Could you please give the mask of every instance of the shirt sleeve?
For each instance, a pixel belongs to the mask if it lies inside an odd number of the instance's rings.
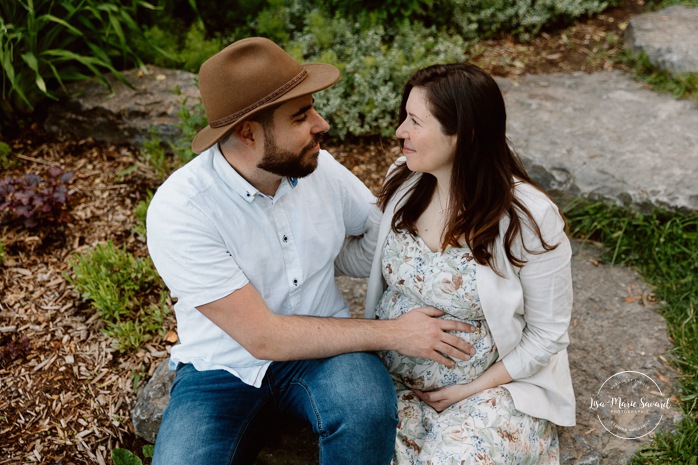
[[[192,308],[223,298],[248,283],[248,279],[228,251],[222,238],[210,221],[200,209],[190,203],[179,204],[176,200],[176,195],[158,192],[154,197],[148,210],[147,219],[147,245],[155,267],[170,290],[172,295]]]
[[[503,363],[513,379],[521,379],[532,375],[548,364],[551,357],[566,348],[569,344],[568,329],[571,317],[572,305],[571,246],[564,230],[564,222],[554,204],[550,203],[542,215],[536,221],[546,242],[551,245],[558,244],[555,249],[538,254],[524,253],[527,262],[520,271],[519,276],[523,293],[525,326],[519,343],[513,350],[503,357]],[[530,250],[542,249],[539,239],[531,229],[524,226],[523,240]]]
[[[339,188],[341,195],[342,215],[346,233],[346,238],[338,256],[335,261],[335,274],[354,277],[367,277],[370,271],[377,235],[377,224],[380,220],[380,216],[376,206],[376,198],[360,179],[336,160],[332,159],[333,172],[331,177],[333,185],[329,188]],[[374,224],[376,224],[376,231],[372,234],[367,234]]]

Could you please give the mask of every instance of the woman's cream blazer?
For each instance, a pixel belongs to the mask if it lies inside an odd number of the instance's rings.
[[[566,348],[569,343],[568,330],[572,311],[571,247],[564,230],[564,223],[555,204],[546,196],[529,184],[518,182],[515,188],[515,196],[523,202],[535,219],[546,241],[550,244],[559,244],[556,249],[542,254],[528,254],[521,246],[521,238],[530,250],[541,250],[540,242],[534,232],[524,223],[522,235],[512,248],[513,256],[525,258],[526,264],[521,268],[514,267],[506,258],[502,241],[509,222],[508,217],[502,219],[494,253],[498,268],[504,277],[499,276],[488,266],[478,265],[476,275],[478,293],[485,316],[498,349],[499,357],[514,380],[504,386],[511,394],[517,409],[531,416],[547,419],[561,426],[575,426],[575,401]],[[419,179],[420,174],[415,174],[400,188],[387,207],[380,222],[377,246],[368,283],[365,314],[367,318],[375,318],[376,306],[386,287],[381,268],[381,252],[389,231],[392,216],[408,188]]]

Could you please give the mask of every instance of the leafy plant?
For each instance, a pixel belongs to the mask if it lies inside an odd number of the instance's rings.
[[[32,228],[50,223],[61,223],[69,221],[69,206],[70,194],[66,184],[72,177],[72,173],[64,173],[62,169],[57,167],[52,167],[47,170],[48,177],[44,178],[35,174],[28,174],[20,178],[13,178],[9,177],[0,179],[0,223],[18,223],[28,228]]]
[[[117,348],[121,351],[137,348],[162,331],[162,325],[169,310],[164,286],[148,257],[136,258],[124,248],[118,249],[111,241],[101,244],[86,253],[74,255],[69,261],[74,275],[65,277],[81,294],[82,300],[90,302],[99,311],[106,326],[103,331],[117,341]]]
[[[145,141],[141,152],[146,162],[153,170],[158,178],[164,179],[169,173],[172,167],[177,167],[191,160],[195,155],[191,149],[191,141],[202,128],[208,124],[203,106],[200,101],[191,109],[187,102],[187,98],[183,98],[177,114],[180,119],[178,126],[180,134],[176,140],[164,143],[159,136],[155,127],[151,127],[149,138]],[[172,164],[168,158],[168,152],[175,155]]]
[[[398,23],[416,16],[421,17],[427,13],[439,1],[431,0],[385,0],[381,2],[377,2],[370,0],[326,0],[323,4],[327,5],[330,13],[338,13],[342,16],[347,17],[357,17],[367,12],[375,16],[382,24],[389,23]]]
[[[527,39],[536,34],[545,27],[561,24],[568,23],[577,18],[601,12],[610,6],[618,5],[623,0],[444,0],[440,3],[446,11],[446,16],[451,18],[456,30],[464,37],[468,39],[485,38],[499,32],[510,32],[522,39]]]
[[[10,158],[11,153],[12,151],[9,145],[4,142],[0,141],[0,168],[5,170],[9,169],[15,165],[15,161]]]
[[[141,459],[137,455],[130,451],[126,449],[120,448],[113,449],[111,454],[114,465],[142,465],[143,463]],[[143,446],[142,451],[144,458],[152,458],[153,456],[154,446],[149,444]]]
[[[2,71],[2,92],[0,102],[0,115],[10,122],[14,113],[30,113],[39,102],[45,98],[57,99],[56,88],[64,88],[68,81],[96,79],[108,85],[105,73],[112,73],[123,80],[116,67],[142,63],[129,44],[131,39],[141,33],[139,27],[133,18],[139,8],[154,8],[145,0],[115,0],[110,2],[97,0],[12,0],[0,2],[0,67]]]
[[[191,142],[195,135],[204,127],[208,124],[203,105],[200,100],[191,109],[187,102],[187,97],[181,101],[180,107],[177,113],[180,119],[178,127],[181,133],[180,137],[173,143],[169,144],[180,163],[185,163],[191,160],[195,155],[191,149]]]
[[[169,173],[170,169],[170,165],[167,157],[167,153],[165,145],[158,134],[156,129],[154,126],[149,129],[149,136],[144,142],[141,152],[147,165],[151,167],[158,179],[164,179]]]
[[[356,136],[392,135],[397,125],[397,115],[403,86],[409,76],[419,68],[436,63],[462,61],[466,58],[467,45],[458,35],[447,35],[433,27],[428,28],[418,23],[404,23],[394,28],[387,28],[375,21],[370,27],[339,17],[330,18],[318,9],[306,15],[306,25],[285,48],[300,61],[315,61],[333,64],[341,70],[341,79],[337,84],[315,95],[317,108],[330,124],[332,136],[342,139],[348,134]]]
[[[206,32],[199,23],[193,23],[185,29],[173,29],[167,28],[163,25],[153,25],[145,30],[142,38],[137,38],[134,42],[134,46],[142,57],[147,62],[158,66],[181,69],[191,72],[197,73],[202,63],[211,56],[220,51],[224,44],[223,40],[218,37],[207,37]]]
[[[0,238],[0,266],[2,266],[4,264],[5,260],[5,256],[6,254],[4,244],[2,240],[2,238]]]

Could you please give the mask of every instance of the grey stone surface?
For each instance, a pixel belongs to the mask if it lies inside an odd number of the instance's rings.
[[[645,52],[653,64],[675,73],[698,73],[698,8],[679,6],[671,6],[660,11],[638,15],[630,20],[626,29],[624,37],[625,47],[635,52]]]
[[[577,425],[572,428],[560,428],[561,463],[571,465],[581,463],[615,464],[626,463],[640,447],[648,443],[651,436],[635,440],[617,438],[605,429],[590,406],[591,400],[609,377],[624,371],[638,371],[655,380],[666,400],[671,396],[677,374],[668,364],[669,353],[673,347],[667,335],[666,321],[658,312],[661,303],[654,302],[652,290],[635,271],[628,268],[604,264],[600,258],[601,250],[596,246],[575,241],[572,265],[574,294],[574,307],[569,331],[570,343],[568,351],[577,404]],[[672,409],[665,412],[657,431],[671,430],[681,418],[680,408],[672,404]],[[635,415],[638,419],[645,418],[656,424],[653,411]]]
[[[566,465],[583,464],[613,465],[626,462],[638,449],[649,441],[651,436],[635,440],[620,439],[605,430],[589,406],[591,399],[607,379],[618,372],[630,370],[645,373],[658,384],[664,396],[668,398],[677,375],[666,361],[672,346],[668,339],[664,318],[657,313],[659,305],[652,300],[652,291],[632,269],[602,263],[599,249],[592,245],[575,241],[572,264],[575,299],[570,331],[571,344],[568,350],[577,403],[577,426],[570,428],[560,428],[561,463]],[[308,427],[292,425],[284,428],[260,456],[256,465],[304,464],[317,463],[317,439]],[[134,426],[137,434],[149,440],[157,427],[168,396],[163,390],[162,379],[154,377],[139,394],[135,410],[152,413],[154,421],[137,421],[134,413]],[[352,316],[361,316],[367,280],[341,277],[337,282],[352,310]],[[681,417],[679,409],[673,406],[659,423],[659,430],[670,430]],[[150,410],[140,404],[160,399]],[[143,432],[140,425],[147,427]]]
[[[657,206],[673,209],[698,210],[698,109],[692,101],[675,99],[667,94],[659,94],[647,89],[623,72],[613,71],[590,74],[580,73],[567,74],[527,75],[515,81],[498,79],[506,101],[508,117],[508,137],[526,162],[534,178],[550,191],[562,199],[577,196],[607,199],[621,204],[645,207]]]
[[[137,435],[149,442],[154,443],[156,438],[163,414],[169,401],[169,391],[175,376],[174,371],[168,370],[168,360],[164,360],[159,365],[146,385],[140,388],[137,394],[137,400],[132,415],[132,422]]]
[[[146,74],[135,70],[130,70],[123,73],[126,79],[133,85],[133,89],[111,76],[106,76],[112,87],[112,91],[100,83],[89,81],[72,83],[68,87],[68,91],[71,96],[50,107],[44,126],[48,131],[67,134],[82,138],[88,138],[109,143],[128,144],[139,147],[150,137],[150,132],[153,128],[163,142],[174,141],[180,134],[178,113],[184,101],[189,109],[199,102],[200,96],[195,75],[185,71],[148,66]]]

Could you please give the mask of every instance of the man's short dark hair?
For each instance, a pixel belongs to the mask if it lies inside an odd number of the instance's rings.
[[[247,119],[261,124],[266,133],[269,129],[273,122],[274,114],[276,110],[280,105],[276,105],[265,109]],[[234,132],[233,129],[227,133],[219,140],[219,144],[225,144]]]

